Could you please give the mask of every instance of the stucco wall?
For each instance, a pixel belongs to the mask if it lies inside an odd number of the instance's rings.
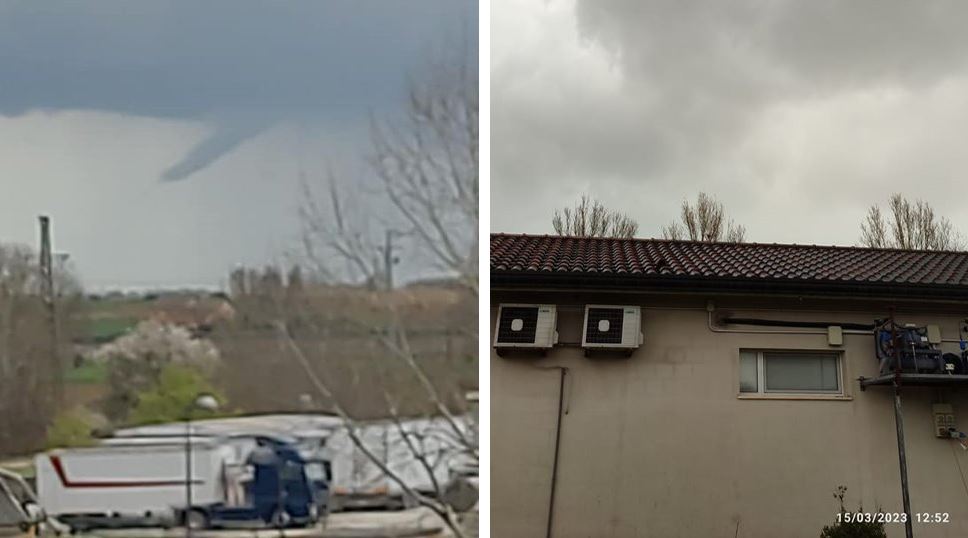
[[[707,327],[706,297],[683,299],[642,296],[600,296],[563,293],[518,293],[505,291],[492,296],[492,331],[500,302],[545,302],[558,305],[559,346],[542,358],[527,355],[491,356],[492,536],[545,537],[548,521],[560,387],[564,391],[552,527],[554,537],[639,536],[815,537],[834,518],[839,506],[831,494],[838,485],[847,485],[848,508],[901,512],[901,504],[891,388],[859,389],[856,377],[876,375],[872,336],[847,334],[843,347],[845,400],[755,400],[738,398],[738,360],[740,348],[830,350],[825,335],[715,333]],[[968,471],[968,454],[953,441],[934,438],[931,404],[941,399],[953,405],[960,428],[968,430],[968,398],[964,389],[908,388],[902,393],[913,511],[950,513],[950,524],[915,524],[916,536],[968,536],[968,492],[957,464]],[[644,344],[629,358],[586,358],[578,346],[585,303],[642,305]],[[714,297],[717,308],[750,317],[868,322],[886,315],[886,303],[771,301]],[[957,338],[960,317],[951,305],[928,312],[921,307],[898,311],[898,321],[941,324],[944,338]],[[903,536],[903,525],[888,525],[889,536]],[[559,366],[568,368],[562,386]],[[956,351],[958,343],[945,343],[946,350]]]

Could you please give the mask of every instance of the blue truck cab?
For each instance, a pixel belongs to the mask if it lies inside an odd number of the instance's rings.
[[[332,475],[331,465],[330,461],[322,459],[309,459],[306,463],[306,472],[314,491],[318,514],[322,517],[326,516],[329,512],[329,480]]]
[[[182,523],[192,528],[273,527],[278,528],[314,525],[325,512],[326,481],[312,480],[306,470],[313,464],[306,462],[292,446],[260,438],[257,448],[251,453],[246,462],[252,471],[252,479],[245,484],[245,503],[240,506],[229,506],[224,503],[203,504],[177,508],[175,513]]]

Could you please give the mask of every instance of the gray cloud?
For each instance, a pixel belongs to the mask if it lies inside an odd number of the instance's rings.
[[[897,190],[928,199],[968,230],[968,221],[950,197],[950,182],[967,163],[951,139],[957,137],[968,107],[960,93],[968,88],[968,35],[961,28],[968,6],[959,2],[821,2],[780,1],[697,2],[606,0],[525,1],[518,18],[500,15],[510,4],[500,1],[493,10],[492,95],[492,156],[493,230],[548,232],[551,212],[585,190],[639,218],[644,236],[657,235],[661,226],[676,216],[680,200],[703,189],[717,195],[746,223],[754,240],[853,243],[865,207]]]
[[[0,226],[0,242],[36,243],[36,215],[44,213],[53,217],[55,249],[69,253],[89,289],[130,286],[218,285],[234,264],[258,265],[281,260],[298,245],[300,177],[321,185],[332,168],[347,188],[363,192],[372,181],[364,161],[370,148],[370,118],[394,118],[404,113],[407,77],[417,76],[433,54],[458,38],[466,38],[476,60],[477,3],[472,0],[180,1],[133,2],[96,0],[82,3],[0,2]],[[403,281],[435,273],[426,261],[412,255],[401,262],[399,277]],[[361,212],[385,215],[392,212],[375,201]]]
[[[469,20],[476,25],[476,3],[464,0],[364,1],[339,0],[322,2],[303,0],[270,3],[247,0],[129,2],[121,0],[102,0],[80,3],[5,2],[0,9],[0,113],[14,117],[33,109],[84,109],[163,118],[213,121],[216,134],[170,168],[164,179],[185,176],[191,168],[200,169],[270,125],[286,121],[321,122],[374,110],[393,110],[403,97],[403,81],[419,56],[431,46],[427,36],[439,36]],[[259,116],[260,129],[253,129],[252,115]]]

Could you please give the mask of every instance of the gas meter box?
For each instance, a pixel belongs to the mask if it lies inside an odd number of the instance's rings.
[[[935,432],[937,437],[950,437],[950,429],[956,428],[952,405],[948,404],[933,404],[932,407],[934,418],[934,422]]]

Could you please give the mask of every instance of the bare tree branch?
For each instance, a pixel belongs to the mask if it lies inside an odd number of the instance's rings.
[[[883,218],[879,207],[873,204],[869,209],[864,221],[861,225],[862,234],[861,239],[861,244],[868,247],[877,248],[883,248],[887,247],[889,243],[887,226]]]
[[[374,149],[371,164],[384,185],[386,195],[439,267],[457,275],[459,280],[477,296],[477,243],[479,179],[478,170],[478,102],[476,73],[468,67],[466,55],[462,53],[434,66],[430,73],[411,85],[407,118],[402,124],[374,120],[372,129]]]
[[[687,238],[694,241],[713,242],[745,242],[745,228],[727,217],[723,204],[704,192],[700,192],[694,205],[685,200],[681,204],[680,221],[675,221],[661,230],[664,238],[672,240],[682,240]]]
[[[332,403],[334,411],[343,421],[348,435],[355,447],[359,450],[391,480],[397,484],[409,496],[423,506],[427,507],[440,517],[448,527],[457,537],[464,538],[466,534],[455,511],[447,504],[428,497],[413,489],[396,473],[389,468],[363,441],[358,434],[358,426],[342,405],[328,385],[316,374],[311,364],[295,340],[287,324],[283,320],[276,323],[277,333],[285,344],[316,390],[326,399]]]
[[[966,243],[947,218],[937,216],[933,208],[924,200],[909,201],[898,192],[891,196],[888,205],[890,216],[889,221],[885,220],[879,207],[872,205],[861,225],[861,245],[874,248],[893,248],[909,250],[963,250]]]
[[[324,210],[308,182],[302,181],[303,202],[300,208],[300,221],[302,225],[302,241],[306,257],[320,273],[331,278],[334,272],[330,262],[334,256],[348,263],[355,274],[361,276],[364,282],[374,285],[379,282],[383,271],[376,243],[367,232],[364,223],[350,219],[346,212],[344,199],[334,176],[330,172],[327,187],[329,210]]]
[[[567,207],[555,211],[552,221],[553,228],[558,235],[581,237],[609,237],[630,238],[634,237],[638,230],[638,223],[628,215],[607,208],[597,200],[593,200],[585,193],[580,198],[572,209]]]
[[[403,224],[392,225],[396,234],[413,236],[433,266],[453,275],[476,297],[478,290],[478,246],[479,198],[478,105],[476,70],[469,68],[467,50],[444,58],[411,84],[405,120],[398,121],[372,119],[371,125],[373,150],[368,162],[381,183],[383,195]],[[300,212],[303,229],[304,250],[322,266],[321,257],[335,257],[346,262],[369,283],[381,282],[385,269],[378,254],[379,244],[366,233],[364,223],[349,218],[345,202],[331,173],[329,180],[329,207],[323,211],[308,185],[304,186],[304,202]]]
[[[416,361],[415,356],[410,346],[406,331],[402,329],[399,320],[394,311],[394,331],[395,339],[384,336],[380,337],[385,347],[399,358],[405,362],[418,379],[436,410],[445,420],[466,449],[472,453],[475,458],[479,457],[477,440],[468,438],[458,425],[453,414],[448,407],[420,364]]]
[[[437,493],[443,490],[438,482],[434,470],[435,465],[433,465],[428,461],[425,451],[415,446],[411,437],[412,434],[405,429],[400,419],[396,403],[394,399],[386,389],[383,392],[392,421],[395,425],[400,435],[405,442],[410,452],[421,465],[424,469],[432,483],[433,490]]]
[[[393,209],[394,233],[409,235],[434,266],[454,276],[463,289],[476,298],[478,293],[478,265],[479,179],[477,70],[471,67],[469,51],[456,48],[439,63],[411,83],[406,116],[402,120],[374,119],[372,123],[372,154],[368,162],[381,184],[381,194]],[[306,201],[300,213],[306,254],[319,258],[319,265],[330,267],[333,261],[344,262],[370,283],[381,282],[386,271],[378,243],[366,233],[365,223],[351,217],[376,213],[369,204],[349,204],[330,176],[327,205],[319,204],[308,186],[304,189]],[[412,350],[407,331],[392,306],[387,307],[392,320],[385,328],[365,325],[380,345],[414,374],[424,397],[443,420],[451,436],[459,441],[462,451],[478,458],[477,436],[463,430]],[[357,447],[409,495],[438,514],[458,537],[464,535],[452,507],[442,500],[419,496],[370,451],[365,449],[355,432],[350,438]],[[334,403],[338,415],[349,421],[344,405],[336,401],[334,393],[311,371],[310,364],[285,322],[279,322],[281,334],[318,391]],[[391,418],[397,422],[409,450],[429,474],[435,486],[440,488],[429,457],[399,423],[397,404],[390,388],[384,391]],[[302,316],[299,322],[312,327],[311,316]],[[293,313],[283,310],[282,319]]]

